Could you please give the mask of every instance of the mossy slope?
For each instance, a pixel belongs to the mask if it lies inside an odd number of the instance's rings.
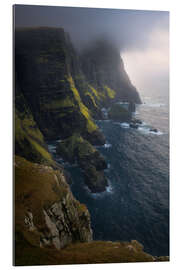
[[[45,249],[36,248],[30,245],[22,239],[21,245],[19,244],[21,248],[21,253],[19,247],[18,254],[21,256],[17,256],[16,265],[51,265],[74,264],[84,264],[107,263],[116,263],[139,262],[150,262],[161,261],[161,258],[156,258],[144,252],[141,246],[138,242],[123,242],[112,242],[94,241],[90,243],[81,243],[72,245],[60,251]],[[170,259],[168,257],[164,257],[162,261],[167,261]]]
[[[74,199],[65,180],[63,172],[50,168],[52,167],[32,163],[20,157],[16,156],[14,161],[15,171],[15,249],[14,265],[19,266],[44,265],[77,264],[102,263],[137,262],[143,262],[164,261],[170,259],[167,257],[154,257],[144,252],[141,244],[134,240],[130,242],[116,242],[92,241],[92,234],[90,226],[90,218],[87,208]]]
[[[43,248],[47,247],[59,249],[73,242],[84,242],[92,240],[92,234],[90,224],[90,219],[88,211],[86,207],[75,200],[66,181],[63,171],[51,169],[52,167],[29,162],[23,158],[16,156],[14,161],[15,169],[15,231],[16,235],[15,240],[15,248],[16,254],[22,250],[18,250],[22,240],[29,245],[35,248],[39,247]],[[19,255],[16,255],[16,260],[20,260]]]
[[[29,160],[37,162],[46,164],[55,165],[55,162],[53,161],[51,156],[47,149],[47,147],[44,141],[44,138],[37,125],[35,121],[28,105],[19,87],[18,82],[16,79],[15,100],[14,125],[15,141],[15,153],[28,159]]]

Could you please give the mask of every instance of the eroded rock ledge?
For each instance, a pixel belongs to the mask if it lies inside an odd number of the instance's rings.
[[[79,242],[87,242],[92,241],[92,233],[89,213],[85,205],[80,204],[73,196],[67,183],[64,174],[59,170],[55,170],[51,167],[29,162],[23,158],[17,156],[15,160],[15,212],[16,240],[18,243],[18,239],[17,235],[21,235],[28,243],[35,247],[53,247],[57,249],[60,249],[72,243]]]

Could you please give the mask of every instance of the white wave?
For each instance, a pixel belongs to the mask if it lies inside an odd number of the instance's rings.
[[[153,108],[157,108],[165,106],[167,104],[161,103],[144,103],[146,104],[142,104],[142,106],[152,107]]]
[[[111,122],[113,120],[108,119],[105,119],[101,120],[96,120],[97,125],[99,123],[101,123],[106,122],[104,123],[108,122]]]
[[[137,130],[144,134],[148,135],[149,134],[159,135],[157,136],[162,135],[164,134],[164,133],[160,131],[155,132],[150,130],[150,128],[146,126],[142,127],[138,127],[138,129]]]
[[[106,187],[106,192],[108,193],[112,193],[113,191],[113,189],[111,185],[110,185]]]
[[[61,141],[63,140],[60,139],[56,140],[56,142],[63,142]]]
[[[154,132],[155,131],[150,131],[150,134],[159,135],[157,136],[161,135],[165,134],[164,133],[160,131]]]
[[[129,123],[123,122],[113,122],[113,124],[121,126],[121,127],[126,129],[129,128]]]
[[[129,123],[123,122],[124,123],[120,123],[120,126],[123,128],[129,128],[130,124],[129,126]]]
[[[50,152],[53,153],[51,152],[55,153],[56,151],[56,146],[54,145],[48,145],[48,148],[49,152]]]
[[[89,196],[94,198],[95,199],[100,199],[104,197],[105,196],[107,196],[113,193],[113,188],[109,180],[108,181],[108,186],[107,186],[105,191],[99,193],[95,193],[91,192],[89,188],[85,185],[84,188],[86,192],[87,192]]]
[[[112,144],[106,143],[102,146],[105,148],[109,148],[113,145]]]
[[[111,167],[110,163],[108,163],[107,166],[107,168],[105,170],[107,173]]]
[[[142,127],[147,126],[147,123],[143,121],[142,122],[140,125]]]
[[[135,116],[141,114],[137,111],[132,113],[134,114],[133,115]]]

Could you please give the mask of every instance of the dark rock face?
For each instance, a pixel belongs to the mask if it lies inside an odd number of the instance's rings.
[[[74,52],[67,40],[67,37],[63,29],[47,28],[41,28],[37,29],[21,30],[16,31],[16,50],[15,61],[17,74],[19,82],[23,90],[24,95],[28,101],[31,109],[38,124],[45,137],[51,139],[56,137],[60,133],[64,136],[71,134],[74,129],[84,129],[86,124],[84,118],[79,111],[78,105],[70,88],[70,84],[68,80],[70,73],[71,59]]]
[[[138,124],[130,123],[130,127],[133,128],[138,129],[139,125]]]
[[[130,111],[123,107],[122,106],[121,104],[115,103],[117,104],[113,104],[108,113],[109,118],[117,121],[124,122],[130,122],[132,118],[132,113]]]
[[[107,165],[103,157],[88,141],[84,139],[78,134],[74,134],[74,135],[70,137],[59,143],[58,147],[57,148],[57,153],[67,161],[73,163],[77,162],[83,171],[85,182],[89,188],[92,192],[99,192],[104,191],[107,185],[108,185],[106,177],[104,175],[103,170],[107,168]]]
[[[54,167],[57,167],[56,163],[53,160],[50,153],[48,152],[46,143],[45,143],[43,135],[34,119],[34,118],[27,101],[25,98],[16,78],[15,83],[16,81],[15,88],[15,120],[14,118],[15,126],[15,153],[31,161],[50,165]]]
[[[143,122],[139,119],[134,118],[130,121],[132,122],[130,123],[137,124],[141,125],[142,123]]]
[[[155,128],[151,128],[150,131],[158,133],[157,132],[159,131]]]
[[[85,133],[86,137],[96,141],[96,136],[99,131],[92,118],[93,115],[100,119],[101,112],[96,103],[89,87],[80,69],[79,64],[78,57],[73,47],[67,34],[60,28],[43,28],[20,30],[16,31],[15,39],[16,45],[15,62],[17,77],[24,96],[28,101],[30,108],[39,127],[46,139],[56,139],[59,135],[63,138],[71,136],[75,132]],[[97,145],[99,142],[100,136],[98,136]]]
[[[118,50],[107,41],[102,41],[96,43],[79,57],[74,48],[67,33],[61,28],[55,28],[41,27],[37,28],[17,29],[15,35],[15,55],[16,81],[17,89],[20,89],[21,95],[16,94],[17,119],[16,130],[18,130],[18,126],[22,127],[23,132],[29,133],[28,138],[17,134],[16,147],[16,153],[33,161],[46,160],[53,162],[51,157],[47,150],[43,137],[47,140],[59,138],[66,139],[68,143],[67,148],[71,149],[71,141],[67,139],[74,136],[74,134],[79,134],[78,140],[83,140],[92,145],[101,145],[105,144],[105,138],[94,121],[94,119],[102,119],[103,117],[101,110],[102,106],[108,106],[117,100],[126,101],[130,102],[132,111],[134,110],[133,103],[140,103],[140,99],[136,90],[132,85],[124,69],[123,63]],[[107,184],[103,171],[106,166],[98,151],[79,157],[77,152],[73,155],[64,151],[63,155],[65,155],[67,160],[73,158],[77,159],[81,167],[85,172],[89,188],[92,182],[92,190],[104,190]],[[28,126],[24,127],[26,117],[19,114],[20,110],[27,111],[20,103],[26,103],[33,120]],[[130,117],[129,113],[121,113],[122,121],[127,121]],[[116,118],[116,113],[112,109],[112,117]],[[90,169],[91,180],[86,173]],[[89,168],[84,164],[89,162]],[[32,142],[32,129],[34,138]],[[96,188],[94,187],[98,185],[102,187]],[[26,154],[26,149],[30,149]],[[34,135],[35,131],[38,135]],[[34,147],[37,151],[33,151]]]
[[[105,191],[107,186],[108,186],[107,180],[104,175],[103,171],[97,171],[95,167],[93,166],[88,166],[85,171],[84,173],[85,175],[85,182],[89,189],[94,193],[101,192]]]
[[[120,56],[119,49],[112,45],[109,41],[105,40],[99,40],[92,46],[85,50],[81,57],[83,71],[86,76],[88,81],[93,83],[92,84],[99,92],[104,93],[104,87],[107,86],[111,89],[115,90],[115,96],[116,100],[131,102],[139,104],[142,102],[136,89],[132,84],[124,68],[123,60]],[[105,105],[106,101],[105,99],[104,103]]]

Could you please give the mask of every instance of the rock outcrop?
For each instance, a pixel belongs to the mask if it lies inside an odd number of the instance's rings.
[[[121,104],[116,103],[112,105],[108,113],[109,118],[116,121],[125,122],[130,122],[132,118],[132,112],[122,106]]]
[[[17,247],[21,238],[25,239],[28,243],[34,247],[48,247],[60,249],[72,243],[79,242],[88,242],[92,240],[92,233],[90,221],[90,216],[86,206],[81,204],[74,198],[66,181],[66,179],[62,171],[53,169],[52,167],[29,162],[23,158],[16,156],[15,161],[15,223],[16,233],[15,242]]]
[[[74,135],[70,137],[65,140],[60,142],[57,148],[57,153],[65,159],[63,160],[65,160],[75,164],[76,161],[83,171],[85,182],[89,188],[92,192],[100,192],[105,191],[106,186],[108,186],[107,179],[105,178],[103,170],[107,168],[107,165],[103,157],[88,141],[84,139],[78,134],[74,134]]]

